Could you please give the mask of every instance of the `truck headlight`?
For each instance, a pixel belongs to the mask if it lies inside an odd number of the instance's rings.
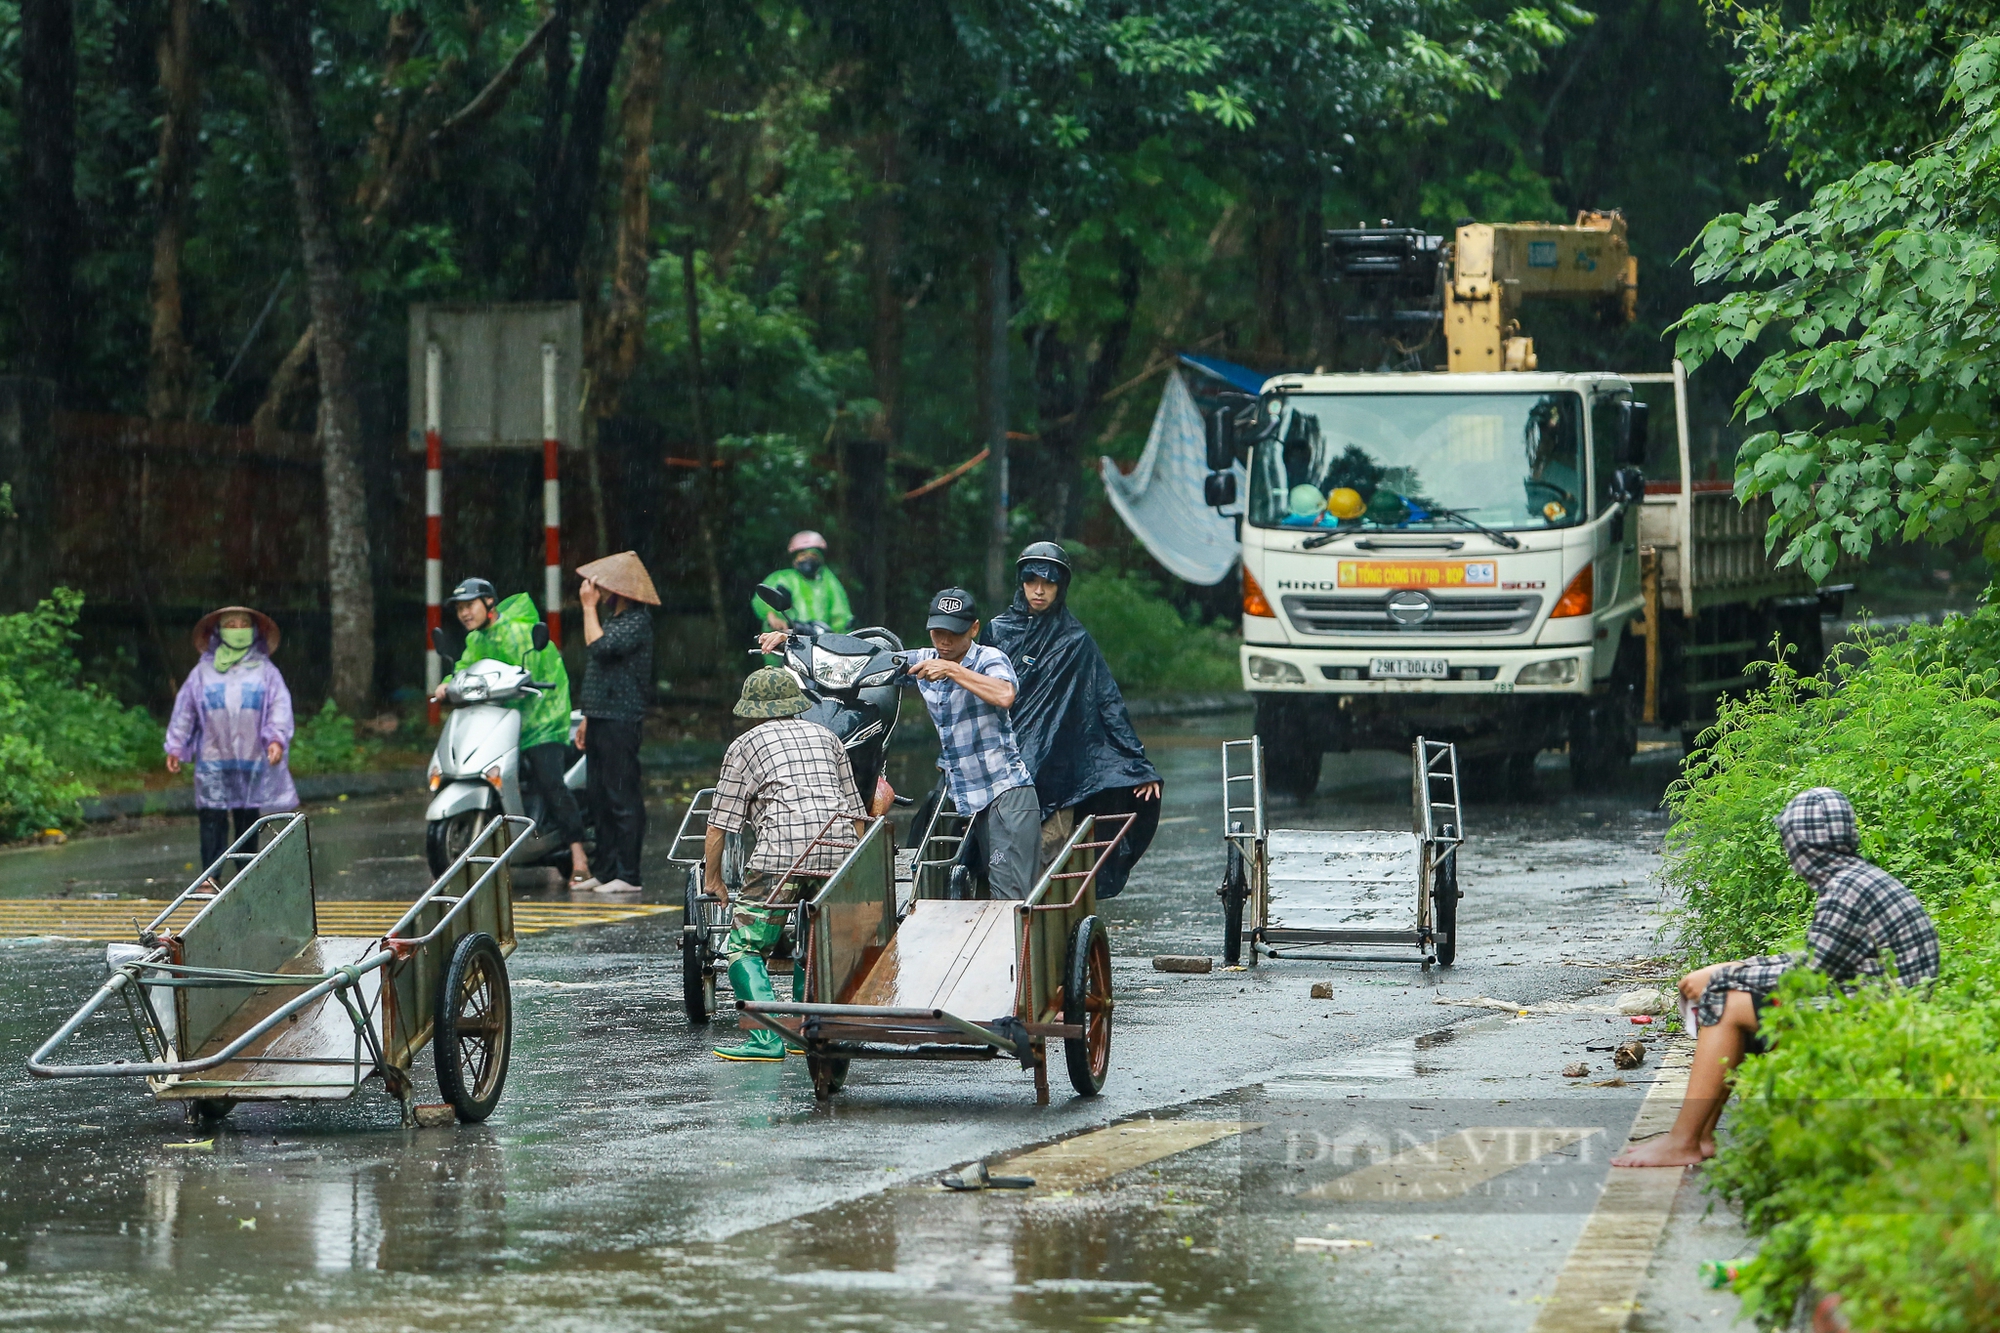
[[[1550,686],[1575,684],[1579,678],[1579,664],[1576,658],[1565,658],[1529,664],[1519,671],[1516,678],[1516,684],[1524,686]]]
[[[1305,685],[1305,678],[1301,670],[1294,664],[1257,655],[1247,657],[1247,669],[1252,681],[1260,684]]]

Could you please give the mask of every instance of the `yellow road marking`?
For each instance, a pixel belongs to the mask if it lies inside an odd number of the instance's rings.
[[[1684,1167],[1610,1169],[1602,1194],[1558,1277],[1551,1297],[1538,1314],[1530,1333],[1622,1333],[1638,1309],[1638,1296],[1649,1271],[1684,1175]],[[1670,1127],[1687,1088],[1688,1052],[1678,1050],[1664,1056],[1660,1075],[1647,1094],[1631,1131],[1631,1142]]]
[[[135,939],[134,921],[143,925],[153,920],[171,900],[123,899],[0,899],[0,938],[57,937],[100,942],[126,942]],[[518,901],[512,906],[517,936],[552,930],[608,924],[684,910],[677,905],[542,902]],[[409,907],[407,900],[340,900],[319,902],[316,907],[320,933],[360,937],[379,935],[390,929]],[[186,923],[203,904],[189,903],[167,923],[169,928]]]
[[[1383,1161],[1355,1170],[1301,1192],[1306,1197],[1382,1202],[1400,1202],[1458,1197],[1504,1174],[1602,1132],[1601,1127],[1518,1126],[1514,1127],[1470,1127],[1403,1150]]]
[[[989,1168],[994,1174],[1032,1176],[1041,1189],[1073,1188],[1096,1182],[1179,1153],[1259,1126],[1235,1121],[1178,1120],[1146,1120],[1114,1125],[1021,1154]]]

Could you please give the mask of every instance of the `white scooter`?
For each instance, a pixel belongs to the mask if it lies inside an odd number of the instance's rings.
[[[445,699],[452,707],[429,764],[428,783],[435,795],[426,813],[426,858],[433,876],[441,876],[488,822],[502,814],[527,816],[537,824],[533,835],[513,858],[514,864],[546,864],[566,869],[570,851],[545,816],[545,804],[539,790],[523,791],[520,772],[520,711],[507,704],[541,694],[543,687],[522,668],[484,658],[455,673],[447,682]],[[576,795],[587,829],[593,824],[585,797],[586,759],[574,749],[574,731],[581,714],[573,713],[563,784]],[[546,631],[536,625],[538,641]]]

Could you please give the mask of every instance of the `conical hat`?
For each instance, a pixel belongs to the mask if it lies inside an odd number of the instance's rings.
[[[587,563],[577,568],[576,572],[580,577],[592,580],[605,590],[634,601],[656,606],[660,605],[660,599],[645,567],[635,552],[628,550]]]
[[[197,652],[207,652],[209,641],[223,615],[233,612],[247,614],[261,637],[267,654],[275,653],[281,638],[278,626],[269,616],[253,608],[242,606],[227,606],[211,611],[197,622],[191,636]]]

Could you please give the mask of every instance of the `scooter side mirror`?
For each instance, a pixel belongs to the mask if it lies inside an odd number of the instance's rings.
[[[538,652],[546,648],[550,642],[548,628],[545,622],[537,621],[533,626],[531,632],[531,639],[534,650]]]
[[[440,657],[449,660],[455,660],[458,654],[452,651],[449,637],[443,626],[438,626],[431,631],[431,643],[433,650],[438,653]]]
[[[759,583],[754,590],[756,595],[769,606],[782,614],[790,612],[793,600],[789,590],[766,583]]]

